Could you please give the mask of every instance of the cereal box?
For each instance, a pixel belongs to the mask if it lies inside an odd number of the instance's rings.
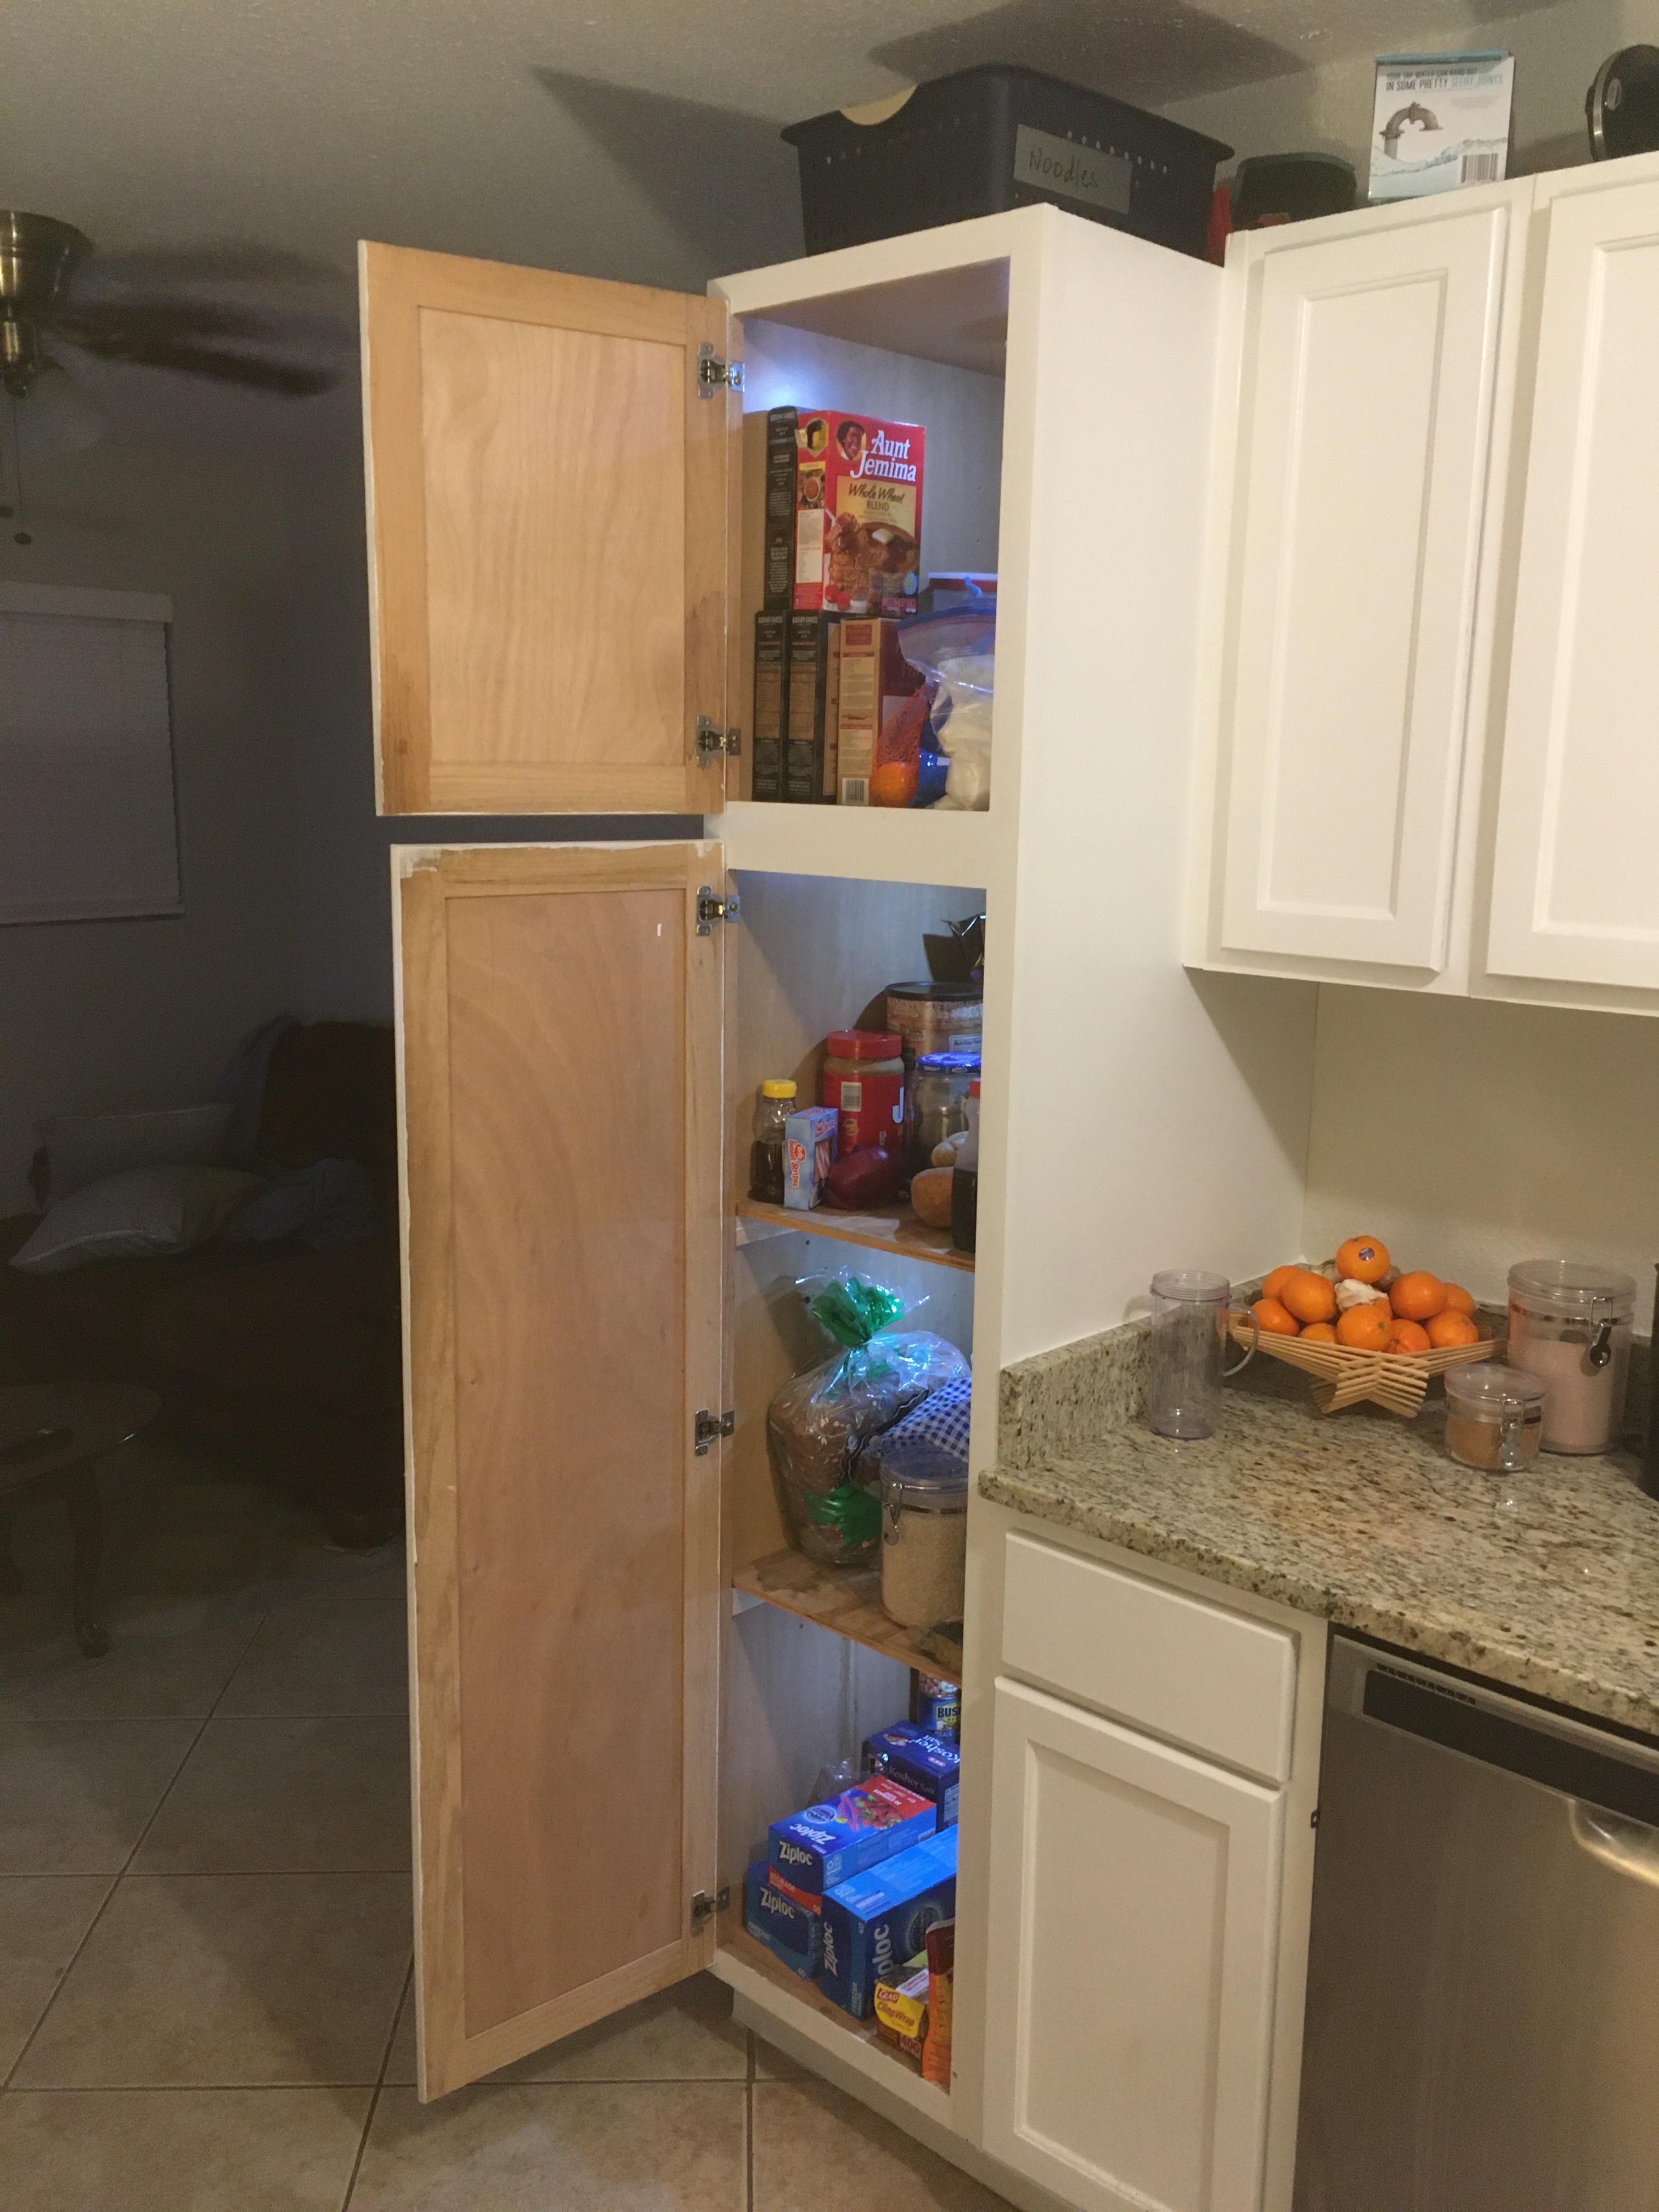
[[[929,1801],[879,1775],[843,1791],[834,1800],[815,1805],[773,1825],[769,1832],[769,1863],[799,1888],[822,1893],[936,1832],[937,1810]]]
[[[919,589],[925,432],[922,427],[837,410],[799,411],[797,424],[794,607],[804,611],[828,608],[852,613],[915,613]]]
[[[1510,136],[1514,64],[1510,53],[1495,51],[1449,54],[1403,54],[1377,59],[1369,189],[1372,204],[1437,194],[1466,185],[1497,182],[1505,177]]]
[[[821,1106],[801,1109],[786,1117],[784,1140],[784,1204],[787,1208],[807,1210],[822,1205],[823,1187],[836,1157],[839,1116],[836,1109]]]

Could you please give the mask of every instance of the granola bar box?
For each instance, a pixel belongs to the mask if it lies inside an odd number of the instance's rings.
[[[918,594],[926,433],[922,427],[842,410],[798,410],[796,435],[794,608],[801,611],[830,609],[843,612],[902,615],[915,612]]]

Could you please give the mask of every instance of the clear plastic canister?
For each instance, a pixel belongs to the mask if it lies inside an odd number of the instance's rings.
[[[1622,1427],[1635,1297],[1634,1279],[1619,1270],[1591,1264],[1536,1259],[1512,1266],[1509,1272],[1509,1359],[1539,1378],[1545,1390],[1541,1443],[1545,1450],[1566,1454],[1593,1454],[1610,1449],[1617,1442]]]

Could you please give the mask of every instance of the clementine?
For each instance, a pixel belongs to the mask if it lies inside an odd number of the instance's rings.
[[[870,804],[874,806],[908,807],[915,799],[919,780],[919,770],[916,762],[898,760],[884,763],[873,769],[870,778],[868,793]]]
[[[1431,1349],[1431,1340],[1426,1329],[1411,1318],[1396,1317],[1390,1327],[1385,1350],[1393,1354],[1420,1353]]]
[[[1471,1316],[1476,1313],[1476,1301],[1473,1294],[1460,1285],[1447,1283],[1443,1285],[1445,1295],[1445,1310]]]
[[[1377,1283],[1390,1266],[1390,1255],[1380,1240],[1371,1237],[1357,1237],[1346,1240],[1338,1248],[1335,1261],[1339,1277],[1371,1284]]]
[[[1303,1271],[1297,1263],[1288,1263],[1273,1268],[1263,1280],[1262,1297],[1279,1300],[1285,1285]]]
[[[1461,1311],[1447,1310],[1432,1317],[1426,1325],[1426,1334],[1431,1345],[1437,1349],[1470,1345],[1480,1341],[1480,1331],[1474,1319],[1468,1314]]]
[[[1301,1332],[1301,1340],[1334,1344],[1338,1341],[1336,1329],[1330,1322],[1320,1321],[1307,1325]]]
[[[1278,1294],[1280,1303],[1300,1322],[1310,1323],[1330,1321],[1338,1309],[1334,1287],[1327,1277],[1310,1270],[1297,1270]]]
[[[1297,1335],[1300,1334],[1298,1322],[1277,1298],[1264,1296],[1253,1306],[1252,1310],[1263,1334]]]
[[[1349,1348],[1376,1352],[1386,1349],[1393,1319],[1386,1302],[1378,1300],[1355,1305],[1342,1313],[1334,1328],[1337,1342]]]
[[[1396,1316],[1416,1322],[1425,1322],[1443,1310],[1446,1303],[1444,1285],[1428,1271],[1416,1270],[1401,1275],[1389,1291],[1390,1303]]]

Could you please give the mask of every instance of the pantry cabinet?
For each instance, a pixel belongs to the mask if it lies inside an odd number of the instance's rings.
[[[1187,947],[1189,965],[1567,1004],[1659,1012],[1659,913],[1648,860],[1659,830],[1644,615],[1659,587],[1658,465],[1646,390],[1659,314],[1659,159],[1644,156],[1236,239],[1231,247],[1212,520],[1206,673],[1200,713]]]
[[[839,1266],[875,1275],[974,1358],[973,1468],[994,1461],[1002,1367],[1114,1324],[1172,1249],[1202,1249],[1237,1273],[1283,1242],[1301,1194],[1265,1097],[1179,966],[1182,843],[1220,277],[1212,268],[1043,206],[723,280],[707,301],[366,248],[366,384],[383,806],[388,811],[671,808],[703,813],[703,836],[633,843],[404,844],[393,848],[405,1303],[419,2082],[434,2097],[706,1965],[732,1986],[738,2017],[1023,2206],[1054,2212],[1054,2190],[989,2146],[989,1954],[998,1662],[994,1508],[969,1500],[955,2050],[950,2088],[925,2081],[745,1934],[741,1880],[772,1821],[810,1802],[817,1773],[902,1711],[908,1667],[940,1664],[881,1612],[873,1575],[837,1578],[791,1551],[767,1448],[766,1407],[786,1378],[822,1358],[797,1285]],[[764,408],[787,398],[850,405],[928,429],[923,566],[1000,572],[991,809],[976,814],[762,804],[744,797],[759,504],[746,475]],[[793,1074],[812,1097],[825,1038],[927,967],[924,939],[981,909],[988,932],[977,1254],[966,1265],[902,1214],[791,1216],[747,1194],[749,1119],[763,1078]],[[740,331],[744,379],[704,399],[698,358],[734,362]],[[705,715],[738,745],[695,755]],[[1143,1906],[1127,1887],[1098,1907],[1133,1921]],[[1100,2045],[1100,2094],[1125,2047]]]

